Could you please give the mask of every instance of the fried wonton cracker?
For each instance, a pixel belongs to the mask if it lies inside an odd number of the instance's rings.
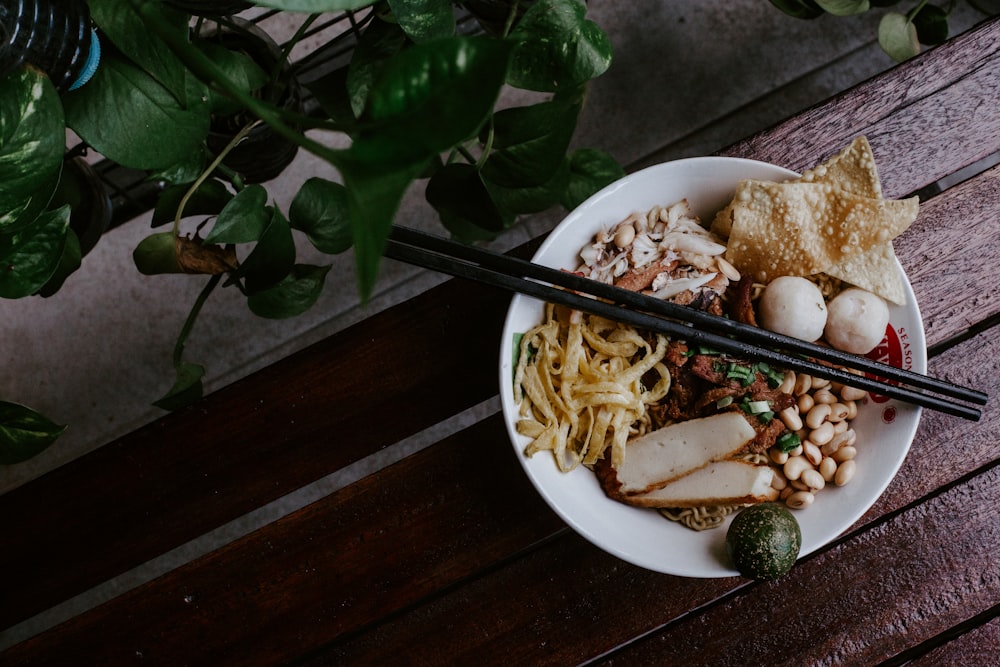
[[[797,182],[810,182],[829,183],[853,194],[874,198],[882,198],[882,189],[875,162],[874,154],[866,137],[859,136],[847,147],[824,163],[803,173]]]
[[[777,183],[750,180],[739,183],[732,213],[732,226],[725,258],[763,283],[783,275],[805,276],[825,272],[839,263],[889,241],[908,228],[917,215],[918,200],[885,200],[855,195],[826,183],[807,183],[797,182]]]
[[[733,200],[713,219],[712,232],[730,239],[726,257],[739,268],[765,282],[781,275],[808,275],[824,273],[873,292],[897,304],[905,301],[902,281],[897,270],[891,240],[909,226],[917,216],[918,200],[883,200],[873,152],[866,138],[861,135],[838,154],[794,180],[779,184],[759,181],[741,181]]]
[[[890,241],[873,247],[857,255],[841,261],[824,271],[829,275],[874,293],[894,303],[905,304],[906,298],[901,275],[898,270],[894,250]],[[798,181],[829,183],[854,194],[875,198],[882,198],[882,189],[875,162],[874,154],[866,137],[858,136],[851,144],[825,163],[804,173]]]

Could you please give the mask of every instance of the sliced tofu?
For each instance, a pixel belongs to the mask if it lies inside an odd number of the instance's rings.
[[[641,494],[620,498],[625,503],[641,507],[658,508],[697,507],[721,505],[752,504],[776,500],[779,492],[771,486],[774,472],[769,466],[753,464],[741,461],[719,461],[714,462],[660,488]]]
[[[607,494],[613,498],[645,493],[664,486],[712,462],[732,457],[756,436],[755,429],[741,412],[732,411],[676,423],[648,433],[630,442],[626,447],[624,460],[616,469],[607,462],[594,467]]]

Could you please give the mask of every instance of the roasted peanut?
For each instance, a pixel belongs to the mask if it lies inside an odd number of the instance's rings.
[[[821,462],[823,457],[819,447],[814,443],[808,440],[803,442],[803,454],[810,463],[814,466],[818,466]]]
[[[797,491],[787,497],[785,501],[788,507],[794,509],[802,509],[812,504],[815,498],[811,492],[807,491]]]
[[[818,403],[807,412],[805,419],[805,424],[811,429],[816,429],[824,423],[831,412],[831,408],[829,404]]]
[[[838,466],[834,481],[837,486],[843,486],[854,478],[856,471],[856,463],[853,459],[845,460],[845,461]]]
[[[864,399],[867,393],[866,391],[858,388],[848,386],[844,386],[840,392],[841,399],[845,401],[858,401]]]
[[[797,431],[803,428],[803,423],[797,407],[793,406],[784,409],[779,414],[782,421],[790,431]]]
[[[838,398],[831,392],[827,389],[821,389],[814,392],[812,396],[814,401],[819,404],[828,404],[832,405],[838,401]]]
[[[820,464],[819,469],[820,474],[821,474],[826,482],[833,482],[838,468],[837,462],[829,457],[824,457]]]
[[[823,489],[825,485],[825,480],[819,471],[810,469],[803,472],[800,481],[810,488],[811,490],[816,491]]]
[[[812,468],[812,464],[803,456],[796,456],[788,458],[783,467],[783,472],[785,476],[789,481],[793,481],[799,479],[803,471]]]
[[[856,457],[857,451],[855,447],[846,445],[841,447],[830,457],[839,463],[842,463],[848,460],[852,460]]]

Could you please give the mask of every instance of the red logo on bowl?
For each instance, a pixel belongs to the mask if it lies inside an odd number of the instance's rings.
[[[870,359],[896,367],[906,369],[910,369],[912,365],[912,353],[905,328],[895,329],[891,323],[886,327],[886,333],[881,343],[866,355]],[[869,393],[870,398],[877,403],[884,403],[890,399],[886,396]],[[876,377],[870,373],[869,377]]]

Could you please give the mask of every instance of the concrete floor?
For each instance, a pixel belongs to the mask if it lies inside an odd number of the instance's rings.
[[[574,143],[601,148],[629,167],[712,152],[894,65],[874,44],[878,15],[805,21],[788,18],[765,0],[643,2],[626,4],[592,0],[588,15],[608,33],[616,51],[611,69],[593,85]],[[171,351],[176,336],[204,280],[188,276],[144,277],[135,271],[130,252],[149,231],[147,215],[109,232],[55,297],[0,302],[0,399],[25,403],[71,427],[47,452],[24,464],[0,467],[1,493],[159,417],[163,413],[150,405],[172,385]],[[362,306],[355,291],[351,256],[337,257],[321,301],[310,313],[292,320],[275,322],[254,317],[234,290],[220,290],[211,298],[188,344],[185,358],[207,366],[206,389],[214,390],[443,279],[438,276],[386,261],[373,300]],[[269,187],[274,200],[284,208],[303,179],[316,175],[336,178],[330,167],[305,153]],[[556,211],[528,218],[495,244],[502,250],[550,228],[565,212]],[[417,187],[406,198],[399,219],[406,224],[442,232]],[[961,2],[952,20],[953,32],[960,32],[983,17]],[[268,29],[290,29],[272,21]],[[310,250],[303,247],[303,261],[309,261]]]

